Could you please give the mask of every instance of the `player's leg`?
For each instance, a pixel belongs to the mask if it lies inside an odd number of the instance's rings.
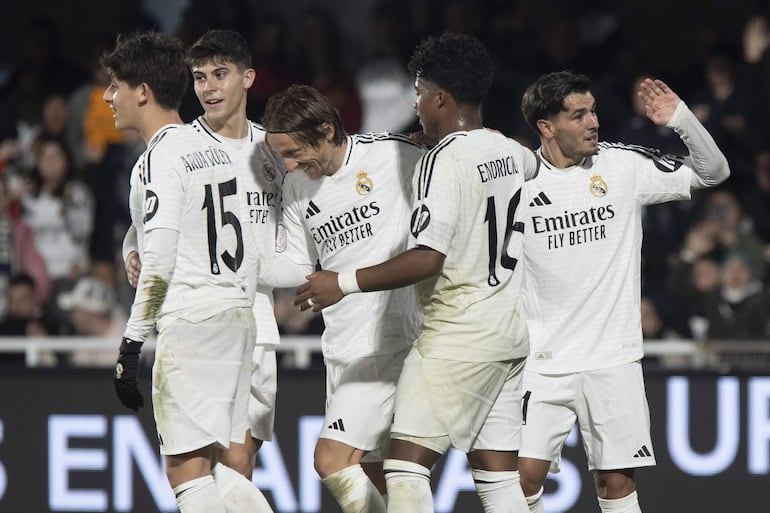
[[[169,483],[173,490],[181,513],[226,513],[225,505],[210,471],[212,455],[214,450],[212,445],[204,448],[178,455],[165,455],[166,472]]]
[[[367,471],[373,475],[379,469],[382,458],[381,450],[388,438],[396,384],[406,350],[398,353],[361,358],[348,362],[327,361],[327,405],[324,424],[314,452],[314,465],[324,484],[337,501],[345,513],[385,512],[384,489],[378,489],[376,483],[382,484],[384,477],[370,478]]]
[[[407,434],[398,433],[393,436],[404,437],[391,439],[389,457],[383,462],[388,494],[388,513],[433,513],[433,500],[430,479],[432,466],[449,447],[450,443],[448,436],[439,437],[435,439],[421,438],[410,438]],[[436,450],[419,444],[424,443],[433,446]]]
[[[525,367],[523,381],[523,405],[522,446],[519,452],[518,465],[521,486],[531,513],[544,513],[543,498],[543,487],[549,471],[558,471],[562,447],[576,420],[575,405],[575,386],[576,375],[564,375],[556,376],[544,375],[529,371]]]
[[[638,361],[611,368],[581,374],[582,399],[578,414],[589,466],[594,476],[597,494],[602,513],[641,513],[635,483],[635,468],[656,465],[650,432],[650,417],[641,365]],[[602,425],[602,430],[589,429],[596,425]]]
[[[520,477],[518,469],[518,451],[521,445],[521,428],[522,422],[521,393],[524,359],[511,361],[508,378],[503,385],[490,411],[468,456],[476,489],[486,513],[528,513],[528,508],[520,483]]]

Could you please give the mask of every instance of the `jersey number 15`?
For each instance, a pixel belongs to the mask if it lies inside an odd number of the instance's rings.
[[[227,250],[222,252],[221,257],[222,261],[231,271],[236,272],[241,265],[244,257],[244,246],[241,225],[237,216],[231,211],[225,209],[225,197],[237,195],[236,178],[218,184],[218,206],[220,211],[221,227],[232,225],[236,235],[235,257]],[[204,203],[201,210],[206,210],[207,217],[208,250],[211,272],[216,275],[220,274],[220,267],[217,252],[218,229],[216,210],[217,206],[214,200],[214,193],[212,184],[206,184]]]

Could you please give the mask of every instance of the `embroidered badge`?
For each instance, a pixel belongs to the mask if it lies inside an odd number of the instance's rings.
[[[601,197],[605,196],[608,192],[608,187],[606,183],[599,174],[591,176],[590,190],[591,194],[597,197]]]
[[[366,195],[373,191],[373,183],[364,170],[357,175],[356,187],[356,191],[361,195]]]

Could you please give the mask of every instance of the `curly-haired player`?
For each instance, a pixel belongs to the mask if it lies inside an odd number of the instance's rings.
[[[415,76],[416,110],[425,134],[439,141],[418,163],[414,179],[410,249],[378,265],[341,273],[321,272],[310,275],[308,283],[298,288],[295,304],[306,309],[308,297],[315,310],[335,303],[348,293],[398,288],[414,283],[423,316],[422,329],[405,361],[397,386],[389,455],[384,464],[390,513],[434,511],[430,483],[431,467],[451,446],[466,453],[484,512],[527,512],[527,505],[519,483],[517,464],[521,425],[521,387],[524,362],[529,350],[526,326],[521,312],[521,229],[519,204],[525,179],[534,175],[538,165],[534,153],[499,133],[482,127],[481,104],[493,80],[493,65],[486,49],[477,39],[465,35],[447,34],[422,41],[411,58],[409,69]]]

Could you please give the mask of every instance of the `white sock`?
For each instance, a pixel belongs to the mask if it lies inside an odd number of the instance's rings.
[[[598,500],[602,513],[642,513],[638,501],[638,496],[636,491],[633,492],[625,497],[618,499],[606,499],[598,498]]]
[[[260,490],[240,473],[221,463],[217,463],[213,469],[213,476],[220,493],[223,499],[226,513],[275,513]]]
[[[542,497],[545,488],[541,487],[537,493],[532,496],[526,497],[526,500],[530,513],[545,513]]]
[[[384,466],[385,477],[387,486],[388,504],[388,513],[434,513],[430,477],[430,469],[416,463],[402,460],[390,459],[384,459]]]
[[[343,513],[385,513],[386,507],[382,496],[359,464],[342,469],[327,476],[321,480],[341,507]]]
[[[222,498],[219,492],[212,476],[209,475],[191,480],[181,484],[173,489],[179,509],[181,513],[226,513]]]
[[[529,509],[520,484],[519,471],[491,471],[479,469],[471,469],[474,483],[485,513],[528,513]]]

